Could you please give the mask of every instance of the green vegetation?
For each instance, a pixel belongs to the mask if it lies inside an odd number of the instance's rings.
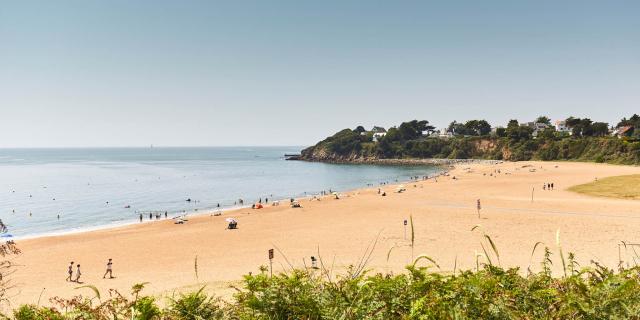
[[[605,197],[628,199],[640,199],[640,175],[629,175],[625,176],[618,176],[605,178],[589,183],[571,187],[569,190],[576,192],[594,196]]]
[[[571,254],[562,263],[566,274],[560,278],[553,278],[550,271],[552,262],[550,249],[546,249],[541,272],[524,275],[517,269],[504,269],[491,263],[488,258],[475,270],[451,273],[433,272],[431,267],[417,265],[418,260],[402,274],[369,274],[352,269],[336,279],[330,279],[328,270],[295,270],[270,277],[267,272],[245,276],[243,285],[230,303],[207,296],[202,290],[171,299],[165,308],[159,308],[154,298],[133,293],[131,299],[112,291],[109,299],[102,301],[97,294],[94,298],[53,299],[54,307],[24,305],[15,310],[12,315],[15,320],[128,319],[148,320],[155,319],[177,320],[190,319],[355,319],[608,319],[627,319],[640,317],[640,267],[624,268],[614,271],[594,263],[590,267],[579,269]]]
[[[565,259],[560,243],[559,231],[556,238],[558,267],[562,270],[562,277],[553,277],[551,270],[554,263],[552,251],[546,246],[539,272],[532,272],[530,265],[525,273],[516,268],[505,269],[501,267],[498,249],[490,236],[482,232],[481,245],[484,254],[476,254],[476,269],[448,272],[442,271],[436,261],[425,255],[418,255],[402,274],[369,274],[365,268],[373,250],[369,248],[357,266],[349,267],[344,274],[334,276],[334,270],[327,268],[320,258],[320,269],[293,269],[270,277],[267,267],[260,267],[260,273],[247,275],[231,301],[224,301],[207,294],[204,287],[197,291],[172,297],[161,307],[155,297],[142,295],[145,284],[135,284],[127,296],[111,289],[106,300],[96,287],[87,285],[76,288],[89,296],[76,296],[70,299],[52,298],[49,306],[28,304],[17,307],[9,316],[0,315],[0,319],[31,320],[113,320],[120,319],[149,320],[287,320],[291,319],[326,320],[338,319],[351,320],[367,319],[378,320],[479,319],[640,319],[640,267],[621,260],[616,271],[593,262],[588,267],[580,267],[570,252]],[[633,262],[640,258],[634,249],[623,243],[625,252],[633,254]],[[411,257],[415,239],[411,218]],[[534,245],[531,256],[535,255],[540,242]],[[475,226],[471,232],[481,232],[480,226]]]
[[[636,126],[640,126],[640,116],[635,115],[628,119],[622,119],[617,128],[630,127],[618,136],[612,136],[607,123],[571,117],[565,120],[568,130],[557,131],[551,126],[549,117],[540,116],[535,123],[521,124],[516,120],[511,120],[505,128],[496,128],[492,133],[490,124],[484,120],[471,120],[464,123],[452,122],[447,129],[447,135],[443,137],[433,134],[435,128],[426,121],[413,120],[388,129],[385,136],[374,136],[374,132],[368,132],[360,125],[357,130],[345,129],[311,147],[302,151],[302,160],[338,162],[363,161],[378,159],[393,159],[414,158],[488,159],[513,161],[532,160],[568,160],[601,162],[625,164],[640,164],[640,130],[633,130]]]

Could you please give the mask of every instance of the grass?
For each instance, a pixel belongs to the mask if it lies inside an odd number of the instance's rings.
[[[627,199],[640,200],[640,174],[630,175],[610,177],[604,178],[590,183],[574,186],[568,189],[571,191],[583,194],[600,197],[605,197],[623,199]]]

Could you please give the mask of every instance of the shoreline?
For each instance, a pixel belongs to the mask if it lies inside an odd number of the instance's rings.
[[[569,186],[590,181],[597,177],[640,173],[640,168],[602,164],[558,162],[506,162],[498,164],[459,164],[445,176],[434,179],[400,182],[379,187],[388,194],[384,197],[377,193],[378,186],[365,187],[344,192],[338,201],[329,195],[313,201],[308,197],[298,198],[303,208],[290,208],[287,202],[257,210],[244,208],[227,211],[222,216],[194,215],[183,225],[174,225],[170,219],[96,231],[24,240],[17,243],[23,253],[14,260],[19,267],[13,279],[20,290],[15,303],[35,303],[44,288],[43,302],[54,296],[70,297],[82,293],[74,289],[77,285],[63,282],[69,260],[83,264],[83,281],[102,290],[113,289],[125,292],[135,283],[150,282],[144,292],[162,297],[195,286],[209,285],[209,290],[224,298],[234,292],[227,285],[241,280],[244,274],[258,271],[259,265],[268,265],[267,250],[278,247],[274,262],[274,272],[286,271],[288,263],[300,268],[309,266],[309,256],[319,256],[335,263],[334,271],[339,274],[357,261],[367,247],[377,242],[368,267],[375,272],[403,272],[412,259],[402,222],[412,217],[415,228],[415,254],[426,254],[435,259],[444,270],[473,268],[475,264],[474,252],[482,252],[479,242],[483,233],[490,235],[500,251],[503,266],[526,268],[532,259],[536,269],[543,253],[539,249],[531,259],[531,250],[536,242],[543,242],[555,253],[555,236],[559,229],[564,252],[574,252],[581,265],[592,259],[612,268],[618,263],[617,245],[622,241],[632,241],[640,231],[637,221],[640,201],[593,198],[566,191]],[[101,280],[106,258],[114,258],[115,280]],[[239,220],[239,229],[226,230],[228,216]],[[556,182],[557,191],[541,191],[542,182]],[[482,199],[482,216],[478,218],[475,206],[477,199]],[[197,255],[199,277],[194,276],[194,259]],[[406,191],[398,193],[397,187],[404,183]],[[531,202],[531,188],[535,188],[535,201]],[[475,225],[481,225],[481,231],[470,231]]]
[[[247,205],[240,205],[228,207],[222,207],[213,209],[209,208],[181,213],[175,213],[167,218],[162,218],[154,220],[146,220],[146,215],[142,222],[135,218],[129,221],[124,221],[111,223],[98,226],[83,227],[74,229],[57,232],[52,232],[34,235],[14,236],[6,239],[8,240],[21,241],[35,240],[46,238],[53,238],[79,234],[103,231],[115,230],[132,227],[138,225],[158,223],[166,221],[173,221],[181,217],[198,217],[211,216],[217,213],[221,215],[232,212],[247,209],[251,209],[251,204]],[[303,200],[315,196],[321,196],[321,193],[310,193],[303,196],[294,196],[290,198],[274,199],[282,204],[285,200],[288,203],[290,199],[294,199],[297,201]],[[364,190],[374,186],[365,186],[361,187],[343,190],[332,190],[342,193],[356,192],[360,190]],[[416,180],[397,180],[384,186],[396,186],[414,181]],[[429,178],[438,177],[449,172],[445,169],[440,167],[440,171],[433,175],[428,175]],[[432,167],[438,167],[440,166],[424,163],[415,163],[416,166],[424,165],[428,165]],[[387,165],[407,165],[399,163],[390,163]],[[327,194],[321,197],[326,197],[331,196]],[[270,205],[264,207],[271,207],[271,203]]]

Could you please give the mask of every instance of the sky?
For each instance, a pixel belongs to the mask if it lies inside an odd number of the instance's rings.
[[[388,127],[411,119],[427,120],[437,127],[443,127],[453,120],[485,119],[494,125],[504,125],[510,118],[528,122],[543,114],[555,120],[575,116],[613,123],[640,110],[640,1],[513,1],[374,1],[189,1],[137,0],[16,1],[0,0],[0,147],[209,146],[310,145],[343,128],[378,125]]]

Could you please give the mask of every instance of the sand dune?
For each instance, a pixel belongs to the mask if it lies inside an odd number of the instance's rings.
[[[640,173],[639,167],[584,163],[519,162],[515,163],[461,165],[451,171],[449,177],[405,184],[407,192],[395,194],[396,186],[385,186],[386,197],[378,196],[376,187],[344,193],[340,201],[325,197],[320,201],[300,200],[303,208],[293,209],[285,205],[257,210],[245,209],[228,212],[218,217],[205,216],[193,217],[185,225],[175,225],[169,220],[114,229],[21,241],[19,245],[23,252],[14,262],[22,265],[12,279],[19,289],[13,291],[13,303],[36,303],[42,292],[42,303],[55,295],[68,296],[91,292],[73,289],[78,285],[64,281],[69,260],[81,263],[84,283],[95,285],[104,291],[111,287],[126,292],[134,283],[149,282],[145,292],[169,296],[173,291],[208,284],[208,288],[224,296],[232,292],[227,286],[249,272],[257,272],[259,265],[268,265],[267,250],[276,247],[274,270],[281,271],[291,264],[297,267],[310,264],[310,256],[320,253],[325,263],[332,264],[339,270],[356,263],[370,244],[378,238],[369,267],[374,270],[400,272],[411,259],[411,251],[405,238],[403,220],[413,217],[416,240],[413,255],[426,254],[436,259],[443,270],[452,270],[455,262],[459,268],[474,268],[476,252],[480,252],[481,230],[490,235],[498,247],[502,266],[528,267],[533,246],[539,240],[555,249],[556,230],[560,230],[561,243],[565,252],[574,252],[583,266],[593,259],[614,268],[618,262],[618,245],[621,241],[640,242],[640,201],[588,197],[565,190],[570,186],[592,181],[598,177]],[[107,258],[113,258],[115,279],[102,279]],[[227,217],[235,217],[239,222],[239,230],[225,230]],[[554,182],[555,191],[542,191],[544,182]],[[542,251],[534,257],[533,269],[538,269]],[[481,218],[477,218],[476,199],[481,199]],[[198,256],[198,279],[194,271],[194,258]],[[395,246],[390,258],[387,262],[387,252]],[[472,227],[479,224],[481,229],[471,232]],[[502,173],[492,175],[498,168]]]

